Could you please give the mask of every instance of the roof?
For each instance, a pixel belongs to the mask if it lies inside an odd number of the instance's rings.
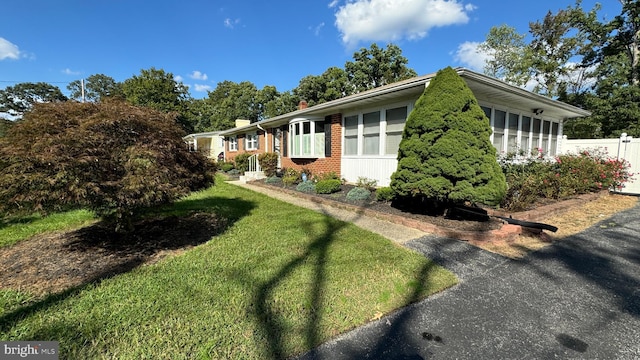
[[[397,82],[303,109],[281,115],[248,125],[219,132],[223,136],[241,133],[258,128],[271,127],[283,125],[295,118],[313,117],[324,116],[341,112],[345,109],[398,98],[414,96],[418,97],[431,80],[437,73],[429,74]],[[475,94],[480,94],[489,99],[499,97],[501,101],[513,101],[531,108],[540,108],[544,110],[545,114],[561,119],[581,117],[592,115],[589,111],[534,93],[480,73],[464,68],[456,68],[457,72],[465,81]]]
[[[223,131],[213,131],[211,132],[193,133],[185,136],[184,135],[183,140],[187,140],[196,138],[203,137],[220,136],[222,132]]]

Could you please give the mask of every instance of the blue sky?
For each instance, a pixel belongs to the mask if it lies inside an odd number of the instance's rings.
[[[514,27],[521,33],[527,33],[529,22],[541,20],[549,10],[554,12],[574,4],[574,0],[499,1],[495,0],[319,0],[312,1],[278,0],[269,1],[243,0],[75,0],[9,0],[3,3],[0,25],[0,88],[23,82],[47,82],[57,86],[67,95],[66,84],[93,74],[105,74],[120,82],[152,67],[169,72],[189,87],[193,97],[202,98],[221,81],[250,81],[260,88],[272,84],[280,91],[293,90],[304,76],[320,74],[331,66],[344,67],[345,62],[351,60],[354,52],[375,42],[382,46],[391,41],[401,48],[411,67],[421,76],[447,66],[462,66],[481,71],[482,56],[474,52],[476,44],[484,40],[491,27],[506,24]],[[620,13],[620,2],[613,0],[603,0],[604,5],[599,14],[601,18],[611,19]],[[583,0],[583,7],[590,10],[597,1]]]

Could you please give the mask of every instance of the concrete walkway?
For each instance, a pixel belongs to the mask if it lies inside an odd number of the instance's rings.
[[[299,359],[636,359],[640,359],[640,206],[636,206],[582,232],[530,255],[521,261],[510,260],[458,241],[413,232],[405,237],[396,235],[410,230],[397,225],[389,235],[394,240],[429,257],[457,274],[461,280],[459,285],[338,337],[303,355]],[[380,229],[392,226],[384,221],[358,216],[366,227],[384,235]],[[287,199],[279,194],[267,194],[308,208],[313,203],[299,199]],[[349,220],[349,215],[322,206],[317,210]],[[249,187],[257,192],[265,189]]]

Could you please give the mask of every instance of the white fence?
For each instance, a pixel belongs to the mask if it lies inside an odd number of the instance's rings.
[[[640,195],[640,139],[635,139],[624,134],[619,139],[575,139],[569,140],[564,137],[561,148],[561,153],[577,153],[584,150],[599,148],[606,151],[610,157],[627,160],[631,164],[630,172],[634,174],[635,179],[625,184],[624,188],[620,192],[624,193]]]

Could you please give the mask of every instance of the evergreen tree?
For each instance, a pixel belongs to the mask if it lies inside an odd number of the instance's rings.
[[[397,170],[391,177],[391,186],[399,203],[413,207],[422,207],[433,204],[439,212],[452,205],[468,202],[475,202],[491,205],[497,205],[506,194],[506,180],[496,159],[496,151],[490,141],[491,130],[489,122],[470,89],[453,68],[449,67],[438,72],[416,103],[407,120],[399,148]]]

